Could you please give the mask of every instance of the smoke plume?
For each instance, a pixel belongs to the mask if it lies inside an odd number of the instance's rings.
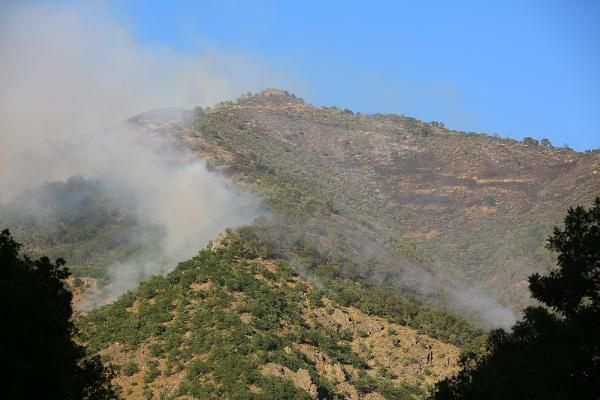
[[[234,54],[219,54],[208,51],[196,58],[138,46],[123,28],[108,18],[96,13],[93,18],[81,10],[57,7],[7,5],[0,17],[0,176],[0,202],[5,202],[46,182],[66,180],[74,175],[102,181],[113,191],[121,191],[135,202],[136,218],[162,231],[160,243],[148,243],[143,247],[153,249],[152,253],[140,254],[110,269],[112,296],[131,289],[144,277],[172,268],[177,261],[191,256],[209,240],[227,227],[250,223],[260,212],[259,201],[222,177],[208,172],[204,164],[190,155],[175,152],[165,143],[153,143],[151,148],[133,135],[133,127],[120,121],[137,113],[160,107],[206,105],[267,85],[264,77],[270,73],[253,60]],[[227,70],[227,77],[218,71]]]

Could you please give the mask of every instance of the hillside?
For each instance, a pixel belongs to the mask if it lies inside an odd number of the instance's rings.
[[[192,125],[188,120],[170,118],[158,123],[139,125],[144,137],[166,136],[179,148],[190,149],[214,169],[228,175],[269,199],[276,213],[263,230],[282,250],[306,256],[304,264],[317,269],[316,273],[368,279],[378,285],[391,286],[450,303],[470,314],[469,299],[460,298],[464,288],[474,286],[517,309],[529,303],[525,278],[535,271],[546,271],[553,266],[553,257],[544,247],[544,241],[567,207],[576,204],[588,204],[600,191],[600,153],[577,153],[569,149],[542,147],[480,134],[453,131],[408,117],[393,115],[363,115],[346,110],[313,106],[286,92],[270,89],[253,96],[223,103],[203,113]],[[447,285],[456,288],[443,295],[439,295]]]
[[[183,262],[167,276],[152,278],[114,303],[95,310],[77,320],[81,330],[80,340],[92,351],[96,351],[118,368],[117,380],[124,396],[132,399],[153,398],[304,399],[315,398],[382,399],[421,399],[435,382],[457,371],[458,348],[417,332],[413,329],[367,314],[355,307],[342,305],[311,285],[284,262],[266,259],[269,249],[243,230],[228,233],[190,260]]]

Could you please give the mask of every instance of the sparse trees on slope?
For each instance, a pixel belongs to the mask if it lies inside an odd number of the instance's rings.
[[[0,314],[2,318],[0,333],[0,386],[3,398],[12,399],[112,399],[118,397],[110,384],[113,375],[111,370],[104,367],[98,357],[86,358],[84,350],[72,340],[74,329],[71,319],[72,314],[71,293],[65,288],[63,280],[69,276],[64,260],[58,258],[54,264],[46,257],[35,260],[19,255],[20,246],[5,229],[0,235]]]
[[[545,277],[535,273],[529,279],[532,296],[549,307],[530,307],[525,309],[523,319],[518,322],[510,333],[503,330],[492,331],[487,344],[487,352],[482,356],[468,355],[462,361],[463,370],[455,377],[439,383],[433,399],[520,399],[569,400],[600,399],[600,198],[597,198],[593,207],[588,210],[578,207],[567,212],[564,229],[556,228],[548,241],[548,248],[558,252],[558,268]]]

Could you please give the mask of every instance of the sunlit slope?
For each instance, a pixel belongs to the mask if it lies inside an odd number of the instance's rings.
[[[119,383],[126,398],[147,398],[151,392],[156,398],[298,399],[321,398],[375,399],[422,398],[433,383],[457,370],[458,349],[415,330],[368,314],[353,305],[341,305],[339,300],[348,302],[349,293],[344,297],[320,292],[285,263],[261,257],[268,254],[269,249],[243,230],[230,234],[189,260],[182,263],[167,276],[153,278],[112,304],[100,308],[77,320],[82,339],[91,351],[98,351],[117,367]]]

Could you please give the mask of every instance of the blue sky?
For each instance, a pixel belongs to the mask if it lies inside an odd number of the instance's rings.
[[[520,139],[526,136],[547,137],[556,145],[568,144],[578,150],[600,147],[600,1],[545,1],[328,1],[274,2],[252,1],[114,1],[106,3],[107,12],[125,26],[136,42],[142,45],[168,48],[184,54],[196,54],[204,48],[241,52],[258,59],[277,73],[292,77],[289,89],[315,104],[340,106],[363,112],[389,112],[413,116],[427,121],[438,120],[455,129],[493,133]]]

